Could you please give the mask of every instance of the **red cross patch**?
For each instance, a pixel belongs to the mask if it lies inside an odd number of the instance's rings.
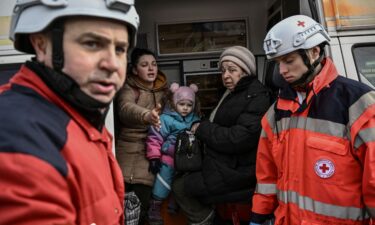
[[[334,166],[333,162],[327,159],[319,159],[315,164],[314,169],[316,174],[320,177],[325,179],[330,177],[334,174],[335,170],[335,166]]]
[[[305,22],[303,21],[296,21],[298,22],[297,25],[298,26],[305,27]]]

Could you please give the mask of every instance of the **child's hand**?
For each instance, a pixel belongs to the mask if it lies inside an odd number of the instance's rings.
[[[161,162],[159,158],[153,158],[155,159],[150,159],[149,164],[149,172],[153,173],[155,176],[158,172],[159,173],[161,166]]]

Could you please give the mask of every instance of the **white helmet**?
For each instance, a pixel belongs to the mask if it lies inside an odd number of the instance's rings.
[[[272,59],[276,57],[282,56],[289,53],[299,49],[309,49],[316,46],[320,45],[322,43],[330,41],[330,37],[322,25],[318,23],[310,17],[303,15],[296,15],[287,18],[281,21],[272,27],[266,36],[263,47],[268,59]]]
[[[134,0],[18,0],[13,10],[13,12],[10,29],[10,39],[14,41],[14,46],[17,50],[33,54],[34,51],[28,38],[28,34],[41,32],[59,18],[77,16],[88,16],[112,19],[122,22],[128,26],[130,47],[134,47],[136,43],[136,35],[139,24],[139,17],[134,6]]]

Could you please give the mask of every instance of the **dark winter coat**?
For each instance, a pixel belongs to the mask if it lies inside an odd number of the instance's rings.
[[[202,171],[192,173],[187,176],[185,180],[185,192],[194,196],[199,196],[201,199],[206,197],[210,199],[223,195],[229,196],[226,200],[230,201],[235,199],[231,197],[231,193],[239,192],[243,190],[247,192],[256,186],[255,170],[256,152],[261,129],[261,119],[269,107],[271,102],[270,92],[254,76],[247,76],[242,78],[237,84],[234,90],[223,100],[216,113],[213,122],[208,121],[202,121],[199,126],[196,132],[197,137],[205,144],[205,153]]]

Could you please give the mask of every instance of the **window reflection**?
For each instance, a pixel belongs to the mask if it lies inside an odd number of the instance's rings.
[[[174,24],[159,24],[157,28],[158,30],[158,51],[160,55],[173,54],[183,54],[205,52],[211,52],[220,51],[227,47],[235,45],[239,45],[247,47],[247,39],[246,20],[235,20],[231,21],[201,22],[197,22]]]
[[[359,75],[359,80],[365,83],[366,83],[366,80],[370,82],[374,87],[375,85],[375,43],[371,43],[371,44],[362,45],[353,47],[353,53],[357,70]]]

